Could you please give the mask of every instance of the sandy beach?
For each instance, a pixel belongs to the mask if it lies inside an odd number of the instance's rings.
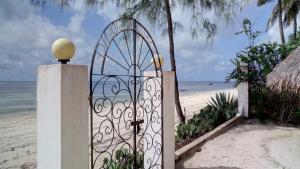
[[[3,169],[19,168],[26,169],[36,168],[36,113],[32,112],[27,113],[6,115],[0,115],[0,168]],[[233,95],[237,95],[237,89],[227,89],[225,90],[220,90],[204,92],[185,95],[180,97],[181,102],[186,114],[187,119],[191,118],[194,114],[199,112],[199,110],[205,106],[210,98],[219,92],[232,93]],[[177,117],[176,119],[176,123],[180,123]]]
[[[0,118],[0,168],[3,169],[16,169],[14,168],[29,169],[36,168],[36,117],[35,113],[27,113],[8,115],[1,115]]]

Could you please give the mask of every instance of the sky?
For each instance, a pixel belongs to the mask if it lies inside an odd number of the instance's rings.
[[[79,64],[90,65],[91,60],[94,48],[101,33],[106,25],[119,17],[123,10],[110,5],[103,8],[87,8],[83,1],[76,0],[67,8],[63,10],[55,4],[49,3],[43,8],[35,7],[30,4],[30,0],[0,0],[0,81],[36,81],[37,65],[52,64],[58,63],[51,53],[51,44],[58,38],[65,37],[71,39],[74,43],[76,47],[76,52],[70,64]],[[181,81],[224,81],[229,72],[233,71],[233,66],[229,60],[234,59],[236,53],[244,49],[248,44],[247,38],[240,35],[235,35],[235,33],[241,31],[241,24],[243,19],[247,17],[254,23],[254,30],[265,31],[266,24],[267,20],[271,13],[274,3],[271,3],[263,7],[256,7],[255,0],[241,9],[237,7],[235,15],[230,23],[225,23],[221,21],[217,21],[218,31],[214,39],[213,43],[208,42],[205,33],[199,35],[198,39],[192,39],[189,27],[184,27],[182,31],[176,32],[174,39],[178,78]],[[168,38],[163,36],[160,29],[154,26],[149,25],[144,18],[139,18],[140,22],[145,25],[154,39],[160,54],[164,55],[165,61],[163,70],[170,70],[168,50]],[[257,43],[271,41],[279,41],[278,23],[268,31],[262,34]],[[184,26],[189,25],[190,20],[186,19],[188,14],[184,13],[181,9],[176,8],[173,12],[173,18],[182,23]],[[291,31],[291,27],[285,30],[287,36]]]

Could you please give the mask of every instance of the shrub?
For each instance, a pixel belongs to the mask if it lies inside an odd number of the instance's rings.
[[[129,153],[129,151],[125,148],[121,148],[117,150],[115,154],[115,157],[112,159],[105,158],[103,167],[106,169],[133,169],[134,158],[133,154]],[[143,168],[144,159],[143,155],[139,154],[137,154],[137,164],[138,168]]]
[[[177,143],[182,141],[186,139],[189,139],[197,137],[206,133],[212,130],[219,125],[223,123],[227,120],[235,116],[237,112],[237,98],[229,94],[227,95],[224,93],[220,93],[213,97],[212,97],[209,103],[205,108],[201,109],[199,113],[194,115],[192,119],[188,120],[187,123],[181,123],[177,126],[176,135],[176,141]]]
[[[294,123],[299,123],[300,121],[300,117],[297,112],[298,112],[299,104],[299,97],[298,95],[288,91],[278,92],[271,91],[269,88],[265,87],[260,87],[250,90],[252,91],[250,101],[251,99],[251,105],[250,109],[253,116],[254,115],[260,122],[264,122],[266,119],[270,119],[281,124]]]
[[[234,64],[235,68],[228,76],[226,79],[227,81],[235,79],[237,85],[242,82],[248,82],[249,86],[249,97],[250,117],[254,115],[262,122],[265,118],[272,117],[278,120],[282,123],[285,124],[290,121],[289,119],[294,116],[297,105],[293,103],[287,97],[283,97],[277,94],[272,96],[272,92],[266,87],[266,77],[280,61],[286,58],[291,51],[297,48],[300,44],[300,35],[298,32],[298,37],[294,40],[290,40],[286,45],[282,45],[275,43],[269,42],[255,45],[255,40],[260,33],[252,30],[252,26],[251,22],[247,19],[245,19],[242,26],[243,30],[237,34],[243,34],[247,36],[250,43],[248,47],[241,51],[236,54],[236,58],[231,62]],[[241,62],[248,63],[248,72],[243,72],[241,68]],[[276,103],[276,105],[272,105],[272,103]]]
[[[222,122],[226,121],[234,116],[237,113],[233,110],[237,107],[238,102],[236,97],[232,96],[229,94],[228,93],[227,97],[225,93],[218,93],[220,94],[216,94],[215,98],[211,98],[211,100],[208,105],[215,111],[218,117],[218,120]]]
[[[271,113],[271,117],[277,121],[281,124],[287,124],[293,122],[297,122],[298,118],[298,116],[297,111],[298,113],[299,96],[293,93],[286,91],[285,91],[278,93],[274,93],[270,92],[270,94],[268,96],[269,103],[267,111]]]
[[[178,139],[182,139],[191,138],[200,132],[200,127],[195,125],[196,124],[191,123],[187,122],[189,123],[182,123],[177,126],[177,135],[176,135]]]

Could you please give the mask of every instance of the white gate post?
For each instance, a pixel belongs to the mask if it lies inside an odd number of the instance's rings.
[[[163,136],[163,140],[164,158],[163,156],[164,164],[164,168],[167,169],[175,169],[175,82],[175,75],[174,71],[167,71],[163,72],[163,122],[163,126],[164,132]]]
[[[54,65],[43,65],[38,67],[37,90],[37,144],[37,169],[88,169],[89,165],[89,145],[88,141],[89,137],[88,122],[88,70],[87,66],[79,65],[56,64]]]
[[[174,97],[175,85],[174,81],[175,77],[175,73],[171,71],[166,71],[164,72],[163,73],[163,82],[160,82],[162,86],[163,86],[163,101],[161,102],[163,107],[163,112],[159,112],[162,117],[163,115],[163,133],[161,133],[163,137],[163,141],[162,145],[163,149],[163,154],[162,158],[163,162],[163,165],[165,169],[174,169],[175,167],[175,103]],[[147,161],[148,158],[152,159],[156,150],[154,146],[151,150],[147,150],[145,154],[144,155],[144,167],[147,168],[149,167]],[[144,84],[144,88],[149,87],[150,84],[154,89],[157,84],[156,82],[152,82],[150,81],[147,85],[146,87]],[[155,77],[156,73],[154,72],[145,72],[144,75],[147,76],[151,76]],[[150,135],[156,134],[150,129],[144,132]],[[151,100],[150,96],[148,94],[144,94],[145,101],[148,97]],[[153,101],[153,104],[155,104],[155,101]],[[144,147],[146,147],[147,148],[148,147],[144,145]],[[148,77],[146,77],[147,81]],[[160,78],[156,78],[160,80]],[[158,124],[156,125],[160,125],[162,124]],[[147,119],[144,120],[147,121]],[[147,103],[150,104],[152,103]]]
[[[248,117],[249,105],[249,89],[248,82],[242,82],[237,86],[238,90],[238,114],[239,116]],[[248,64],[244,63],[241,63],[241,68],[243,72],[248,72]]]

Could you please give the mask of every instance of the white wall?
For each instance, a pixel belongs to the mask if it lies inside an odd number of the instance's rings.
[[[57,64],[55,65],[43,65],[38,67],[37,90],[37,118],[38,128],[37,133],[38,137],[37,156],[37,169],[88,169],[89,161],[89,153],[88,106],[88,70],[87,66],[79,65],[65,65]]]
[[[238,90],[238,109],[239,115],[244,117],[248,117],[249,101],[248,103],[249,98],[248,93],[248,83],[246,82],[242,82],[244,83],[241,83],[237,86]]]

